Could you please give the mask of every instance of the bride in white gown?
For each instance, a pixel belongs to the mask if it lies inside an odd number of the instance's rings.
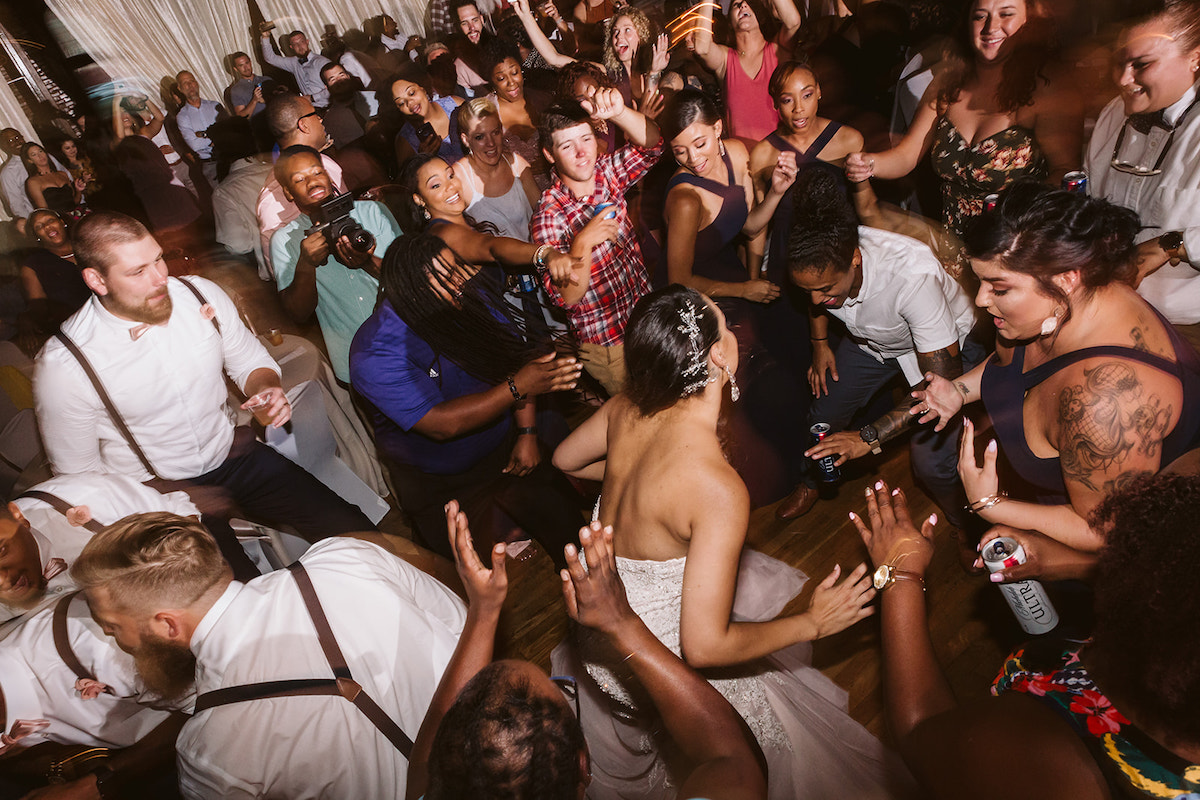
[[[770,799],[775,800],[903,797],[911,793],[911,780],[898,758],[847,715],[847,694],[810,665],[811,640],[840,631],[872,613],[873,592],[863,564],[839,582],[838,567],[821,583],[804,613],[775,618],[808,580],[802,572],[757,552],[743,549],[750,510],[746,488],[723,454],[716,434],[722,401],[737,364],[737,343],[717,306],[695,290],[673,285],[643,298],[635,308],[625,332],[626,391],[605,405],[558,447],[553,462],[570,475],[604,481],[596,516],[614,529],[617,563],[631,604],[655,635],[705,674],[738,710],[757,739],[767,760]],[[581,695],[581,720],[591,752],[593,781],[587,795],[594,800],[674,797],[669,743],[660,741],[654,719],[639,711],[638,687],[622,664],[631,655],[606,651],[599,641],[584,637],[560,646],[551,657],[555,673],[575,674]]]

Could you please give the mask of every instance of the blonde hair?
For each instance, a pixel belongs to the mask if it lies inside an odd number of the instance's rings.
[[[457,110],[459,131],[465,134],[471,126],[480,121],[489,117],[499,117],[498,109],[494,101],[487,96],[473,98],[461,104]]]
[[[152,609],[189,607],[219,580],[233,576],[213,537],[202,524],[193,518],[162,512],[130,515],[118,521],[90,540],[72,566],[71,575],[82,590],[104,586],[116,605],[126,611],[147,611]]]

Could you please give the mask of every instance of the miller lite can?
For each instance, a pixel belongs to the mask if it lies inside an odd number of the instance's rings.
[[[1035,635],[1046,633],[1055,628],[1060,620],[1040,581],[1028,580],[998,585],[1022,628],[1027,633]],[[1022,546],[1015,540],[1009,537],[999,537],[985,544],[982,550],[982,559],[989,572],[994,573],[1006,568],[1026,563],[1026,556]]]
[[[1088,178],[1086,172],[1080,171],[1073,171],[1065,174],[1062,180],[1061,187],[1063,190],[1074,193],[1087,194]]]
[[[816,460],[819,468],[821,482],[829,484],[835,483],[841,480],[840,468],[836,465],[839,455],[835,453]],[[816,423],[810,429],[813,445],[818,444],[831,434],[831,425],[827,423]]]

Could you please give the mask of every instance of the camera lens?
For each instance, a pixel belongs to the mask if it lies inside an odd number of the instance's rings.
[[[374,246],[376,242],[375,237],[366,230],[360,228],[348,234],[352,248],[359,252],[365,253],[370,251]]]

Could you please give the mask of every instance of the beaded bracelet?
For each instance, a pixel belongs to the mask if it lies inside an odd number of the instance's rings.
[[[518,402],[525,400],[527,395],[520,393],[515,384],[513,376],[509,376],[507,379],[507,384],[514,399]]]

